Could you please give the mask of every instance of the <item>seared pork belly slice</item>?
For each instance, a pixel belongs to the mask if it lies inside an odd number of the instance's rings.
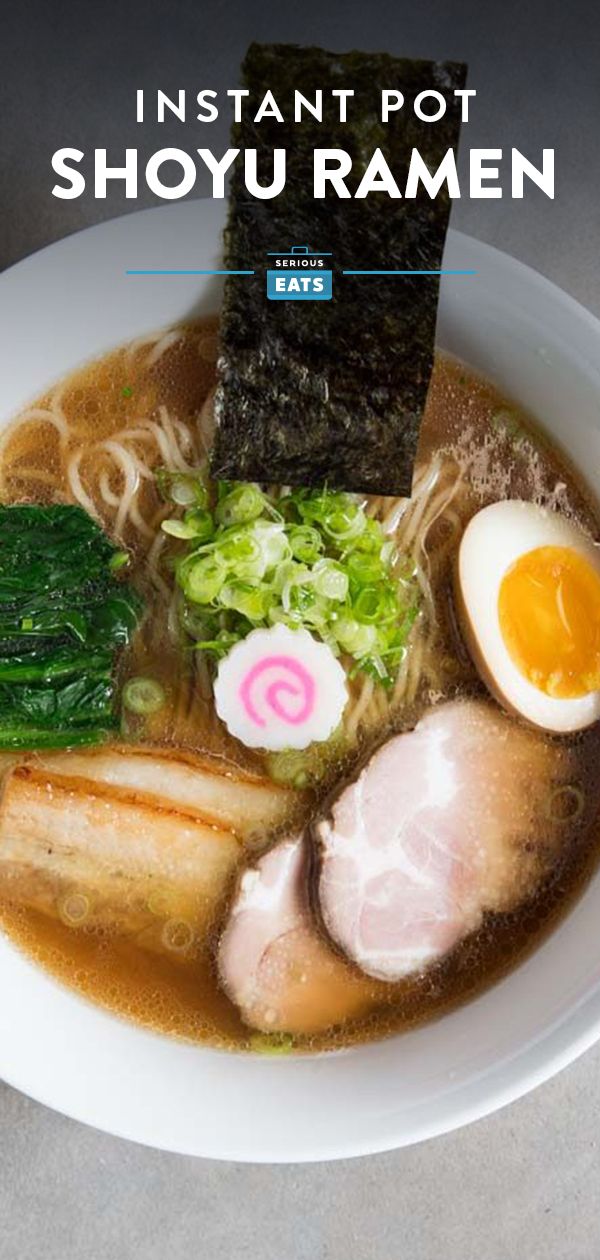
[[[264,841],[264,833],[275,829],[291,818],[301,799],[301,794],[236,766],[223,759],[186,753],[179,750],[138,748],[134,746],[116,745],[97,749],[60,753],[38,754],[32,764],[39,764],[54,773],[85,778],[163,800],[181,812],[198,813],[231,830],[248,843],[258,836]]]
[[[134,935],[140,944],[186,953],[191,946],[199,946],[219,912],[241,853],[241,843],[231,831],[215,826],[211,821],[134,797],[124,789],[76,777],[68,777],[23,765],[8,773],[0,799],[0,894],[39,909],[72,925],[99,925]]]
[[[319,935],[310,912],[307,883],[307,848],[301,836],[281,841],[243,874],[219,947],[218,968],[223,988],[238,1007],[245,1022],[256,1029],[310,1035],[365,1013],[385,995],[385,987],[363,977],[335,953]]]
[[[571,758],[568,750],[513,722],[485,701],[453,701],[429,710],[412,731],[392,738],[371,757],[354,782],[344,788],[312,829],[318,860],[316,888],[322,923],[335,945],[367,974],[390,982],[420,971],[445,955],[460,939],[478,927],[486,910],[508,910],[529,896],[547,872],[561,840],[560,828],[549,822],[548,804],[552,790],[567,777]]]

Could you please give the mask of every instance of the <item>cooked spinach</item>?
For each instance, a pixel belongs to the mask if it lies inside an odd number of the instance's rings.
[[[17,505],[0,507],[0,749],[63,747],[100,742],[118,725],[116,674],[117,652],[129,643],[142,612],[142,602],[135,590],[114,577],[115,558],[120,554],[98,525],[79,507],[67,505]]]

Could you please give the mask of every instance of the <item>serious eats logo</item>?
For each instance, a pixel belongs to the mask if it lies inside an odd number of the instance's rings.
[[[332,273],[330,260],[331,256],[330,252],[313,250],[308,244],[294,245],[287,251],[270,251],[268,257],[270,261],[266,272],[267,296],[270,300],[308,300],[317,301],[330,300],[332,296]]]

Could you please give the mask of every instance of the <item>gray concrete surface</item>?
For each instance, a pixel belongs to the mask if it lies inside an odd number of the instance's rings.
[[[535,266],[600,315],[599,239],[600,16],[595,0],[509,0],[485,4],[484,0],[361,0],[282,3],[101,0],[93,5],[32,0],[19,6],[0,0],[0,267],[78,228],[133,208],[115,195],[106,202],[53,200],[49,156],[60,145],[124,147],[203,143],[176,125],[140,137],[132,117],[135,87],[234,87],[241,54],[251,38],[313,42],[336,48],[386,48],[399,54],[467,58],[478,97],[463,145],[516,146],[535,160],[542,145],[556,148],[557,194],[554,203],[534,193],[524,201],[456,203],[452,222]],[[590,1260],[600,1254],[599,1180],[600,1048],[530,1097],[469,1129],[414,1149],[369,1159],[312,1167],[246,1167],[191,1160],[152,1152],[83,1128],[0,1086],[0,1260],[104,1260],[149,1260],[198,1255],[217,1260],[435,1260]],[[225,122],[212,129],[206,143],[226,145]]]

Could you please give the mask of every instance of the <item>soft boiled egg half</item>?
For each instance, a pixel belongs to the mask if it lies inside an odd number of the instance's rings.
[[[600,718],[600,548],[571,523],[555,513],[526,502],[509,500],[488,506],[476,514],[467,526],[459,549],[456,580],[458,610],[467,644],[485,682],[501,704],[531,723],[552,732],[572,732],[588,726]]]

